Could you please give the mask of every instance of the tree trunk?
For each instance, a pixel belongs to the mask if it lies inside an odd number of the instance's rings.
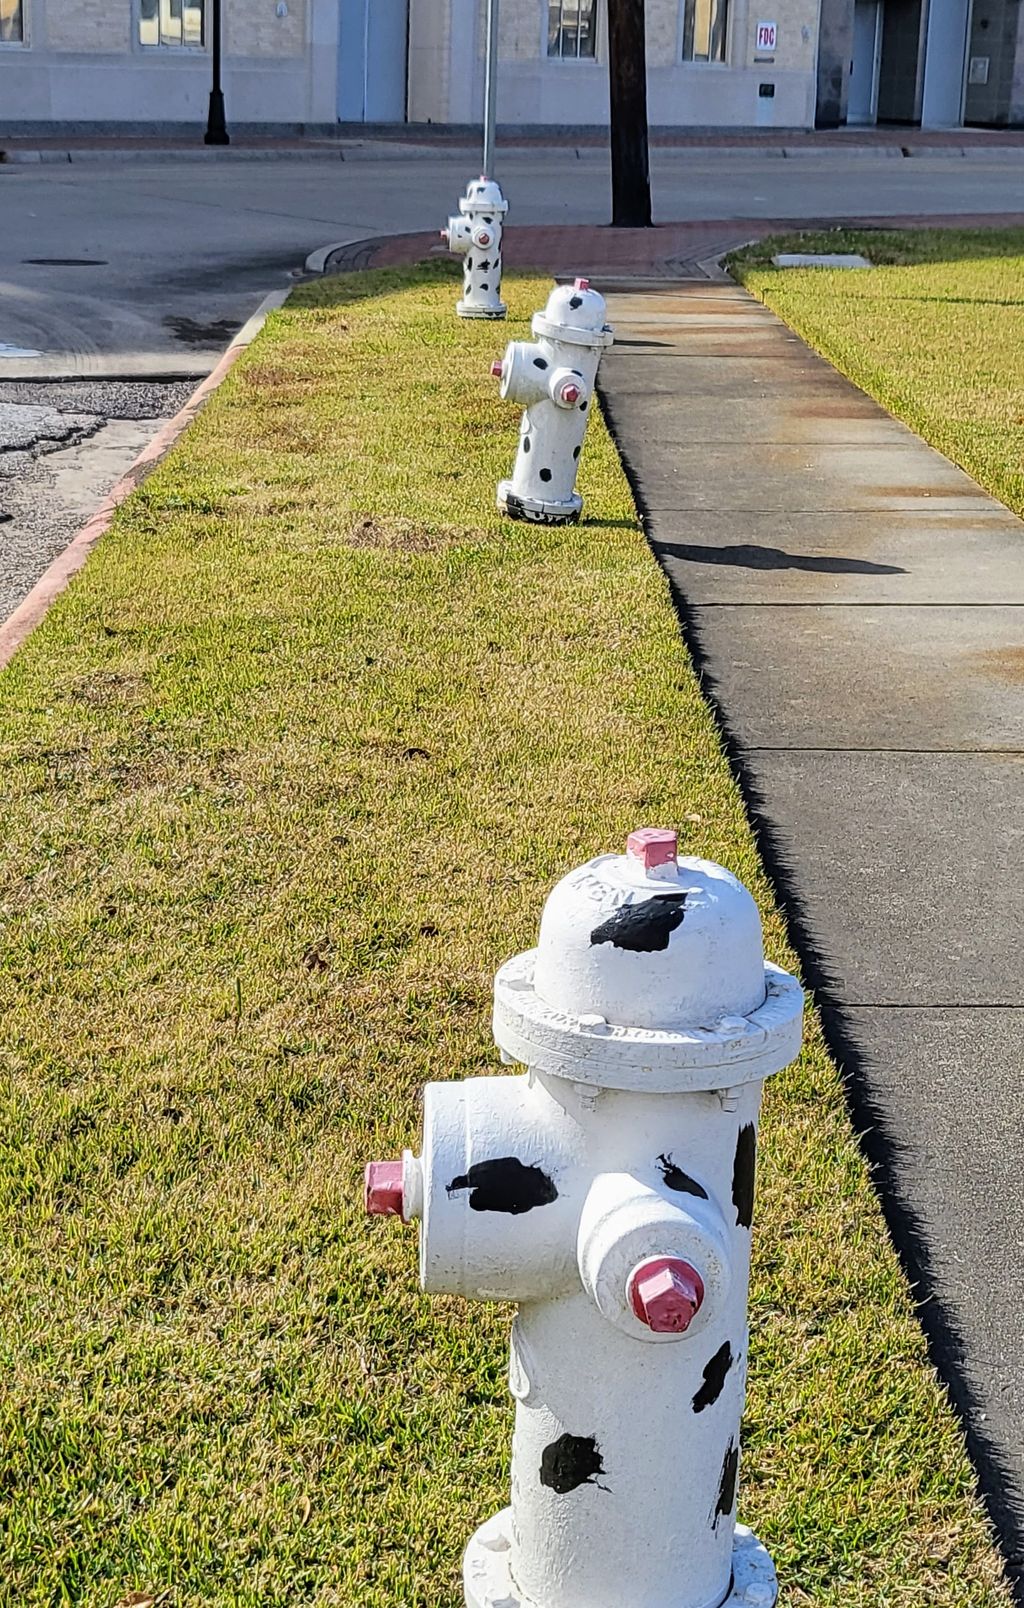
[[[612,223],[616,227],[643,228],[652,226],[648,132],[644,0],[608,0],[609,69],[610,73],[610,130],[613,208]]]

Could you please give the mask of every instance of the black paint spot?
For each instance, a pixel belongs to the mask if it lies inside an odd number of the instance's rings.
[[[579,406],[579,410],[583,412],[587,410],[588,405],[587,401],[582,401]]]
[[[697,1181],[687,1174],[673,1162],[670,1153],[664,1153],[658,1157],[658,1162],[664,1181],[670,1190],[693,1195],[704,1200],[708,1199],[707,1192]]]
[[[489,259],[488,259],[481,262],[479,266],[482,271],[486,271],[490,269],[491,263]]]
[[[703,1384],[693,1398],[693,1409],[698,1413],[715,1403],[720,1395],[726,1378],[732,1366],[733,1358],[730,1344],[727,1340],[708,1362],[703,1371]]]
[[[487,224],[491,224],[493,221],[493,216],[486,216],[483,221]]]
[[[591,932],[591,945],[611,942],[616,948],[636,952],[664,951],[668,948],[670,936],[683,922],[686,893],[659,896],[622,907]]]
[[[471,257],[467,257],[466,262],[466,268],[471,271],[473,267],[473,261]]]
[[[736,1498],[736,1490],[739,1462],[739,1447],[730,1442],[724,1459],[713,1523],[717,1527],[719,1518],[728,1516],[732,1513]]]
[[[583,1484],[597,1482],[596,1476],[604,1473],[602,1457],[595,1438],[574,1436],[566,1433],[544,1448],[541,1461],[540,1478],[542,1484],[560,1494],[567,1494]]]
[[[747,1124],[739,1132],[734,1162],[732,1194],[737,1216],[737,1225],[750,1228],[752,1221],[755,1179],[755,1155],[756,1137],[753,1125]]]
[[[531,449],[531,440],[528,435],[523,437],[523,448],[524,452],[529,453]]]
[[[448,1196],[462,1190],[470,1189],[469,1207],[475,1211],[493,1211],[518,1215],[555,1201],[558,1197],[553,1180],[539,1167],[526,1165],[513,1156],[479,1162],[471,1166],[466,1174],[455,1177],[447,1187]]]
[[[542,468],[539,472],[539,477],[542,482],[550,482],[552,478],[552,471],[548,468]]]
[[[533,359],[533,366],[534,366],[541,370],[546,370],[548,366],[547,360],[541,357]]]
[[[489,288],[489,284],[486,282],[482,282],[480,287],[482,291],[487,291]]]
[[[574,310],[582,306],[582,297],[575,295],[570,298],[569,307]]]
[[[578,460],[581,452],[581,447],[577,446],[573,452],[573,456],[574,460]]]

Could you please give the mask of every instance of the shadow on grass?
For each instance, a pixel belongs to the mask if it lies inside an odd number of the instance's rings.
[[[980,1495],[996,1535],[1014,1602],[1024,1608],[1024,1498],[1001,1449],[983,1429],[984,1413],[968,1374],[963,1334],[956,1315],[937,1291],[932,1250],[922,1221],[905,1197],[899,1145],[887,1126],[885,1113],[871,1093],[865,1061],[854,1027],[842,1010],[840,982],[817,950],[808,914],[798,892],[798,868],[782,847],[767,806],[717,692],[714,674],[702,649],[694,612],[665,563],[677,550],[650,533],[650,517],[636,476],[625,453],[610,401],[602,391],[601,404],[657,562],[665,575],[684,639],[756,833],[760,855],[801,962],[804,978],[819,1006],[826,1043],[841,1073],[850,1118],[879,1196],[887,1227],[907,1278],[930,1357],[963,1430]]]

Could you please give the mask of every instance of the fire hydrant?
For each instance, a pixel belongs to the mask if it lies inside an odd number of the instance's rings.
[[[582,509],[582,499],[574,490],[578,463],[586,431],[601,351],[613,342],[613,332],[605,323],[606,305],[603,296],[590,288],[588,280],[577,278],[572,286],[559,286],[550,295],[544,311],[533,315],[532,326],[535,342],[510,342],[500,363],[492,364],[492,374],[501,380],[501,398],[524,404],[518,452],[511,480],[498,484],[497,506],[511,518],[552,525],[577,523]]]
[[[630,835],[626,855],[601,855],[562,879],[546,901],[537,948],[502,965],[495,982],[494,1031],[504,1061],[525,1063],[526,1073],[426,1085],[423,1155],[367,1167],[367,1209],[420,1221],[420,1277],[425,1291],[519,1303],[511,1338],[510,1387],[516,1402],[510,1506],[484,1523],[469,1542],[462,1571],[469,1608],[772,1608],[777,1580],[767,1551],[735,1517],[748,1340],[747,1303],[757,1126],[763,1080],[797,1056],[801,1040],[803,994],[795,978],[764,961],[759,913],[744,885],[715,863],[678,856],[675,832],[644,828]]]
[[[459,199],[459,215],[450,217],[441,234],[451,253],[463,256],[463,295],[456,305],[458,316],[466,318],[504,319],[508,310],[501,297],[503,219],[509,206],[498,184],[484,175],[468,184],[466,195]]]

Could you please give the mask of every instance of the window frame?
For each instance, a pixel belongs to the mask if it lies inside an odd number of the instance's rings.
[[[21,30],[21,37],[17,39],[0,39],[0,50],[22,50],[28,48],[30,44],[30,5],[29,0],[21,0],[20,10]]]
[[[597,64],[601,59],[600,0],[576,0],[580,8],[588,2],[592,9],[592,29],[593,51],[589,54],[568,54],[550,51],[550,14],[553,0],[542,0],[541,16],[542,28],[542,61],[563,65]],[[564,14],[565,0],[559,0],[560,15]],[[577,28],[577,47],[581,34]]]
[[[187,3],[198,5],[202,13],[202,25],[203,37],[201,43],[182,41],[158,41],[154,44],[144,43],[141,38],[142,12],[142,0],[134,0],[132,45],[133,51],[145,57],[162,58],[178,56],[196,57],[209,53],[209,0],[182,0],[183,10]],[[159,10],[160,0],[157,0],[159,30]]]
[[[732,66],[734,17],[736,0],[719,0],[725,4],[726,12],[722,57],[718,59],[710,59],[687,57],[684,54],[686,35],[686,13],[688,0],[680,0],[679,9],[679,44],[678,61],[686,69],[727,71]],[[692,0],[695,6],[698,0]]]

